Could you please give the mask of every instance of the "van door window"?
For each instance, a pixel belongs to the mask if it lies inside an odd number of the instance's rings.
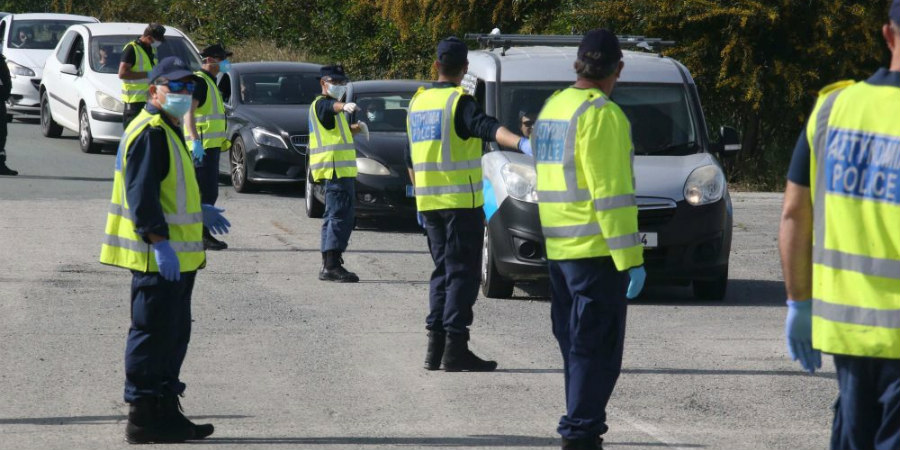
[[[66,59],[65,63],[74,65],[79,71],[79,73],[83,73],[83,65],[85,52],[84,49],[84,41],[82,37],[76,33],[76,36]]]
[[[1,45],[5,42],[6,38],[6,33],[7,21],[3,20],[5,21],[0,22],[0,45]]]
[[[225,104],[231,104],[231,85],[230,76],[227,74],[222,74],[220,79],[217,84],[219,89],[221,93]]]
[[[59,62],[65,64],[67,59],[73,42],[75,37],[78,33],[74,31],[69,31],[64,37],[58,49],[56,56]]]

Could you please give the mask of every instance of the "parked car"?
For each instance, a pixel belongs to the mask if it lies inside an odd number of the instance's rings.
[[[69,26],[80,23],[99,22],[96,18],[86,16],[63,14],[7,14],[0,19],[0,39],[2,39],[2,53],[6,58],[12,81],[10,98],[6,101],[8,114],[30,115],[35,116],[39,113],[39,88],[43,74],[45,62]]]
[[[41,109],[41,129],[45,137],[59,137],[64,128],[78,133],[81,151],[88,153],[100,151],[104,144],[117,143],[123,133],[122,116],[124,105],[120,100],[121,90],[121,81],[118,77],[119,62],[126,43],[135,39],[142,34],[147,25],[135,23],[95,23],[70,26],[48,59],[39,89]],[[157,50],[158,60],[170,56],[178,56],[194,69],[200,69],[200,57],[196,46],[178,29],[166,26],[166,41]]]
[[[230,73],[218,75],[218,85],[223,94],[228,124],[227,132],[232,144],[228,158],[220,158],[220,173],[229,175],[235,191],[246,192],[261,184],[286,183],[297,183],[305,180],[308,142],[308,110],[312,101],[321,91],[319,81],[320,65],[305,63],[282,62],[233,63]]]
[[[356,135],[353,140],[357,150],[356,213],[358,217],[400,217],[411,219],[415,217],[416,209],[415,200],[405,161],[407,142],[406,117],[410,100],[419,87],[430,84],[422,81],[400,80],[355,81],[349,84],[347,99],[360,107],[361,111],[348,116],[350,123],[354,123],[358,120],[366,123],[369,131],[369,139]],[[311,178],[307,176],[306,191],[313,194],[306,197],[306,212],[309,217],[321,217],[324,210],[324,190],[322,184],[313,184]]]
[[[716,157],[738,151],[740,147],[737,131],[728,127],[721,128],[722,141],[715,143],[710,141],[696,86],[687,68],[676,60],[651,53],[624,51],[624,71],[611,97],[630,119],[636,156],[634,164],[640,235],[645,248],[644,256],[649,282],[681,284],[692,283],[695,296],[705,299],[722,299],[726,292],[732,232],[732,208],[724,174]],[[517,281],[547,278],[546,258],[538,213],[534,158],[518,153],[497,150],[483,156],[486,219],[482,289],[487,297],[509,297]],[[469,72],[462,84],[484,104],[487,113],[496,116],[510,129],[519,130],[519,115],[539,111],[546,97],[574,83],[575,76],[572,66],[580,36],[554,37],[503,35],[492,37],[481,35],[478,39],[491,49],[469,52]],[[622,40],[624,47],[645,46],[661,42],[635,37]]]

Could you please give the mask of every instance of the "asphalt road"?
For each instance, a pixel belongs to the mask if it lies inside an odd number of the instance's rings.
[[[476,353],[499,361],[497,373],[471,374],[428,372],[421,368],[426,338],[424,328],[431,261],[422,235],[409,228],[366,228],[354,232],[345,264],[363,279],[358,285],[337,285],[318,282],[320,221],[305,218],[302,200],[291,187],[255,194],[239,194],[222,185],[220,201],[233,225],[227,252],[210,253],[194,292],[193,338],[182,376],[188,387],[183,403],[189,416],[216,424],[216,433],[206,441],[179,447],[227,449],[327,448],[559,448],[555,427],[564,407],[561,359],[550,329],[549,302],[537,286],[510,300],[479,299],[471,344]],[[124,449],[123,350],[129,319],[129,273],[97,263],[111,186],[114,155],[82,155],[74,138],[43,139],[36,124],[15,123],[10,125],[9,165],[21,172],[20,177],[0,179],[0,449]],[[736,193],[734,238],[729,293],[725,302],[693,301],[687,288],[652,288],[630,306],[624,369],[610,406],[607,449],[825,449],[837,387],[830,358],[817,376],[808,376],[786,357],[783,339],[784,303],[775,244],[780,195]]]

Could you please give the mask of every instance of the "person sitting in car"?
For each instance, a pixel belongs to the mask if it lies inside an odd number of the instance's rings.
[[[383,99],[379,98],[374,98],[359,102],[364,112],[364,113],[360,119],[370,124],[382,122],[384,120],[385,108],[385,103]]]
[[[20,28],[18,32],[17,39],[16,41],[12,43],[13,47],[18,48],[24,48],[31,43],[31,32],[26,28]]]

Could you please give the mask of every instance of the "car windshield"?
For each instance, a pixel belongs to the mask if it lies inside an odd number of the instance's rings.
[[[631,122],[633,143],[637,154],[652,155],[682,155],[696,153],[698,139],[694,119],[684,86],[675,84],[652,84],[618,83],[613,91],[612,100],[619,105]],[[572,83],[547,83],[542,85],[510,83],[502,85],[501,94],[501,110],[499,116],[506,127],[522,135],[530,132],[529,123],[533,124],[544,102],[553,92],[568,87]]]
[[[246,104],[263,105],[296,105],[311,104],[315,97],[321,93],[321,88],[319,82],[319,72],[279,71],[275,72],[262,72],[242,74],[240,78],[241,102]]]
[[[370,132],[405,132],[408,107],[414,92],[397,93],[361,94],[356,96],[355,101],[361,109],[357,114],[357,119],[366,123]]]
[[[33,49],[50,50],[54,49],[67,28],[72,25],[80,23],[85,23],[88,21],[70,20],[13,20],[7,37],[9,48]]]
[[[122,53],[126,44],[136,39],[135,35],[105,35],[92,37],[90,45],[90,64],[93,71],[101,73],[117,73]],[[166,40],[157,50],[157,61],[169,56],[177,56],[187,63],[194,70],[199,70],[201,64],[198,54],[187,40],[181,37],[166,36]]]

